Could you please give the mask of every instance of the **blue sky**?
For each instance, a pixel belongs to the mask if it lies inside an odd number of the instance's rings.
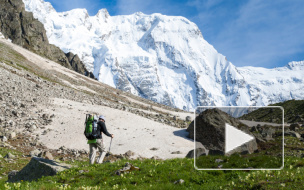
[[[158,13],[175,16],[183,16],[187,18],[198,25],[205,39],[216,48],[218,52],[226,56],[228,60],[237,66],[254,66],[270,68],[282,66],[286,65],[289,61],[297,61],[304,60],[304,0],[205,0],[104,0],[45,0],[50,2],[58,12],[70,10],[76,8],[86,8],[90,15],[95,15],[100,8],[107,8],[110,15],[131,14],[135,12],[142,12],[146,14]]]

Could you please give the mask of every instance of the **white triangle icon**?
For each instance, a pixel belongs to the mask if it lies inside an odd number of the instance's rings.
[[[225,126],[225,154],[238,147],[254,139],[254,137],[226,123]]]

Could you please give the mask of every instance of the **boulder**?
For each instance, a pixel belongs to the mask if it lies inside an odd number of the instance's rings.
[[[42,157],[49,160],[54,160],[54,159],[52,155],[49,151],[46,151],[42,153],[41,157]]]
[[[284,132],[285,137],[286,136],[290,136],[298,138],[298,139],[302,137],[301,136],[299,133],[292,131],[286,131],[288,132]]]
[[[40,155],[41,155],[41,151],[40,151],[37,149],[36,149],[30,152],[30,154],[31,157],[36,157]]]
[[[196,141],[201,142],[208,151],[210,155],[215,154],[215,155],[220,154],[224,155],[225,149],[225,125],[226,123],[239,129],[248,134],[252,135],[250,131],[248,126],[242,123],[237,119],[232,117],[226,113],[216,108],[212,109],[208,109],[199,114],[195,119],[196,125]],[[255,139],[235,149],[225,155],[230,155],[236,152],[241,152],[239,153],[245,154],[249,153],[250,154],[257,150],[257,144]],[[190,138],[194,139],[194,121],[189,126],[187,130]]]
[[[289,128],[291,131],[295,131],[299,129],[300,127],[300,125],[296,123],[292,124],[291,124]]]
[[[135,155],[135,153],[130,150],[128,151],[124,154],[126,157],[130,157]]]
[[[187,155],[186,154],[186,158],[194,158],[194,154],[197,159],[198,157],[202,156],[206,156],[207,154],[206,149],[202,148],[196,148],[195,150],[195,154],[194,151],[194,150],[189,151]]]
[[[263,137],[268,138],[272,138],[275,132],[275,129],[271,126],[264,125],[261,130],[261,133]]]
[[[186,116],[186,121],[188,122],[192,120],[191,116]]]
[[[55,161],[45,159],[36,157],[33,157],[29,163],[21,170],[15,175],[11,177],[13,178],[8,179],[8,182],[17,182],[22,180],[25,181],[32,181],[40,178],[43,176],[52,176],[57,174],[58,172],[71,168],[71,165],[66,164],[57,162]]]

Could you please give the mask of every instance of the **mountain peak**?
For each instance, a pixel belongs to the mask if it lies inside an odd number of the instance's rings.
[[[233,106],[242,105],[265,105],[290,99],[290,90],[294,90],[292,97],[304,98],[304,94],[299,89],[304,87],[299,81],[304,80],[303,74],[294,69],[288,74],[283,73],[287,69],[237,68],[204,39],[196,24],[181,16],[168,16],[157,13],[146,15],[140,12],[129,15],[119,15],[111,17],[106,9],[102,9],[94,16],[84,16],[82,11],[66,16],[59,16],[63,13],[48,14],[43,5],[40,11],[36,11],[35,6],[29,4],[29,0],[23,0],[26,4],[27,10],[32,12],[45,26],[50,43],[54,44],[66,52],[77,54],[88,70],[93,73],[100,81],[114,87],[157,102],[186,110],[194,110],[196,106],[225,105]],[[302,67],[302,63],[290,63],[289,68]]]
[[[100,9],[95,16],[99,18],[108,19],[106,18],[110,17],[110,15],[106,8],[102,8],[104,9]]]
[[[291,61],[293,62],[289,62],[286,66],[288,66],[286,67],[292,70],[304,70],[304,61],[300,61],[296,62],[297,61]]]

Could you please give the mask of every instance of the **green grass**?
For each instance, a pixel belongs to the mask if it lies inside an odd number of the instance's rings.
[[[222,156],[213,156],[199,157],[196,161],[196,166],[199,168],[213,168],[217,169],[219,165],[222,165],[222,168],[239,168],[243,169],[250,168],[274,169],[276,169],[281,168],[282,164],[282,156],[262,155],[264,154],[257,153],[253,153],[255,154],[245,155],[234,154],[228,157]],[[220,159],[223,161],[217,164],[216,159]]]
[[[301,118],[304,118],[304,100],[290,100],[283,102],[279,103],[270,105],[268,106],[282,106],[284,109],[284,121],[290,123],[292,123],[299,122]],[[282,113],[281,109],[277,108],[261,108],[259,109],[254,111],[241,117],[241,119],[250,120],[260,121],[265,122],[269,122],[282,123]]]
[[[294,157],[285,157],[285,167],[283,170],[273,171],[264,170],[260,171],[201,171],[194,169],[194,160],[186,158],[182,159],[159,160],[144,159],[146,160],[122,160],[112,163],[89,165],[87,161],[77,161],[73,163],[67,162],[74,165],[74,167],[59,173],[55,176],[44,177],[36,181],[28,182],[10,183],[6,183],[7,177],[0,178],[0,189],[37,189],[41,190],[54,189],[175,189],[267,189],[300,189],[303,187],[302,182],[304,179],[304,163],[302,159]],[[22,158],[21,153],[14,151],[12,153],[19,156],[15,160],[16,164],[10,164],[2,158],[0,159],[2,168],[1,173],[16,169],[20,169],[15,165],[24,166],[29,161]],[[139,167],[140,171],[135,171],[119,176],[115,174],[116,170],[123,168],[126,162],[129,162],[135,166]],[[210,157],[200,157],[210,168],[214,162],[207,163]],[[230,157],[223,158],[224,161],[237,159],[237,154]],[[0,152],[4,156],[7,152],[12,150],[2,148]],[[182,178],[185,182],[182,184],[175,184],[173,183]],[[262,160],[254,159],[249,161],[256,164]],[[79,172],[81,170],[85,171],[83,173]]]

